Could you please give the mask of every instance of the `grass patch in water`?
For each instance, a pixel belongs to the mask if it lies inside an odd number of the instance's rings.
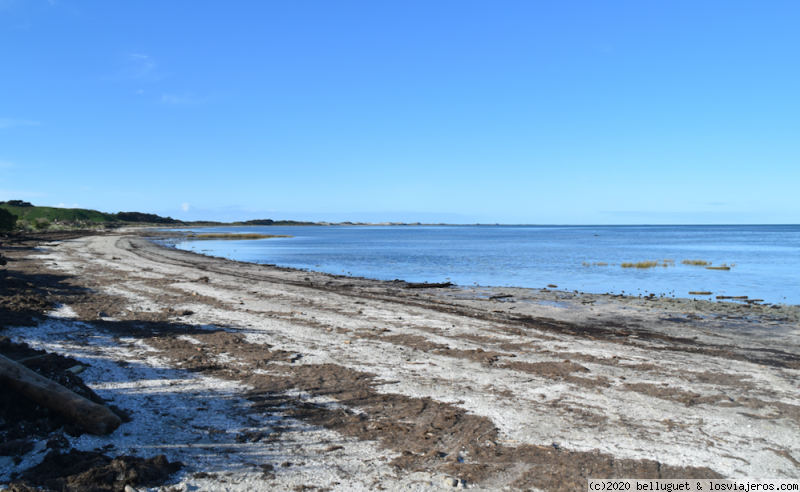
[[[631,268],[644,269],[653,268],[662,264],[658,261],[644,261],[642,262],[635,262],[637,263],[630,262],[626,262],[621,264],[622,268]]]
[[[186,237],[193,239],[224,239],[228,240],[247,239],[255,239],[278,238],[290,238],[294,236],[286,235],[275,235],[253,234],[190,234]]]
[[[589,267],[590,266],[608,266],[608,263],[606,262],[583,262],[583,266]]]
[[[732,268],[729,266],[725,263],[724,263],[718,266],[706,266],[706,269],[719,270],[729,270]]]
[[[711,264],[713,263],[702,260],[682,260],[681,263],[686,265],[699,266],[708,266],[713,265]]]

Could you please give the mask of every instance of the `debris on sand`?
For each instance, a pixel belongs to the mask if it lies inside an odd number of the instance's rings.
[[[9,490],[13,492],[26,492],[35,490],[64,491],[123,492],[131,486],[139,486],[148,487],[161,484],[184,466],[181,462],[170,462],[163,454],[147,459],[129,456],[119,456],[113,459],[99,452],[71,450],[65,453],[57,450],[50,451],[39,465],[30,468],[11,484]]]

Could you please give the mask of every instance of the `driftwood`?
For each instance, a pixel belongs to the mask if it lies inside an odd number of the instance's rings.
[[[62,386],[1,355],[0,356],[0,383],[51,410],[60,414],[89,433],[97,435],[104,435],[109,434],[118,428],[121,424],[120,418],[104,406],[92,402]]]
[[[450,282],[445,282],[443,283],[409,283],[404,287],[411,289],[434,288],[445,288],[454,285]]]

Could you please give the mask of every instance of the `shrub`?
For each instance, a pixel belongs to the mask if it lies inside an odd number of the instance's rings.
[[[0,232],[8,232],[12,230],[16,224],[16,217],[7,210],[3,209],[0,209]]]
[[[36,229],[40,229],[40,230],[48,228],[50,226],[50,222],[47,218],[41,217],[43,218],[38,218],[34,221],[33,225]]]

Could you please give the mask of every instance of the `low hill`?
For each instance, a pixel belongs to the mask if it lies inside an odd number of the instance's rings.
[[[11,200],[0,203],[0,209],[4,209],[14,215],[16,220],[25,220],[32,222],[41,218],[46,219],[52,223],[57,222],[63,223],[86,222],[113,224],[120,226],[127,224],[152,224],[201,227],[206,226],[316,226],[329,224],[288,220],[280,220],[264,219],[232,222],[228,223],[212,221],[198,221],[186,222],[168,217],[163,217],[153,214],[138,212],[119,212],[115,214],[101,212],[89,209],[37,206],[21,200]],[[349,221],[343,225],[350,225]]]
[[[162,217],[155,214],[151,214],[136,212],[120,212],[115,215],[116,220],[127,222],[162,224],[182,224],[183,222],[179,220],[173,219],[170,217]]]
[[[259,220],[252,220],[240,222],[235,222],[231,225],[258,226],[309,226],[320,225],[313,222],[307,222],[288,220],[257,219]]]
[[[20,200],[12,200],[5,202],[0,202],[0,207],[8,211],[18,219],[33,221],[39,218],[45,218],[52,222],[55,221],[64,221],[73,222],[77,221],[106,222],[118,222],[118,219],[112,214],[108,214],[89,209],[48,207],[34,206],[28,202],[24,202]]]

